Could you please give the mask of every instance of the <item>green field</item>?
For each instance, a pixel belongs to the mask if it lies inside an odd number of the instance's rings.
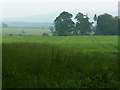
[[[118,50],[117,51],[118,45],[118,37],[116,36],[52,36],[48,37],[44,36],[46,37],[38,36],[21,36],[23,37],[17,36],[11,36],[13,37],[5,36],[7,37],[3,37],[3,41],[4,43],[19,42],[17,43],[24,42],[35,43],[50,44],[60,46],[69,48],[80,49],[94,51],[99,51],[104,52],[108,51],[113,52],[117,52]],[[105,47],[102,47],[103,46]]]
[[[12,34],[24,34],[21,32],[24,31],[25,32],[24,35],[43,35],[41,34],[46,33],[51,34],[50,30],[48,28],[44,29],[34,28],[20,28],[16,27],[18,28],[2,28],[2,33],[7,35]]]
[[[26,87],[35,88],[47,87],[50,88],[91,88],[95,87],[98,88],[102,88],[119,87],[120,85],[119,81],[118,64],[118,37],[116,36],[43,36],[45,37],[39,36],[6,36],[2,38],[3,45],[3,49],[2,53],[3,57],[3,88],[10,87],[10,88],[14,87],[21,88],[19,87],[28,88]]]

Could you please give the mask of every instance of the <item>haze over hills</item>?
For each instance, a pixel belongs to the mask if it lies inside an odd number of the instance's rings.
[[[51,13],[47,14],[35,15],[30,16],[20,17],[7,18],[3,18],[3,22],[41,22],[39,23],[47,22],[51,22],[52,23],[56,17],[57,15],[58,17],[58,13]]]
[[[45,27],[43,26],[48,27],[52,26],[55,19],[61,12],[57,12],[53,13],[50,13],[46,14],[36,15],[21,17],[7,18],[3,18],[3,20],[2,21],[7,24],[11,26],[18,27],[16,26],[22,27],[26,26],[27,27]],[[93,20],[94,14],[100,15],[101,14],[105,14],[103,13],[98,13],[91,12],[87,13],[82,13],[84,14],[88,14],[88,18],[89,16],[91,23]],[[111,13],[107,13],[113,15],[114,16],[118,16],[118,13],[116,12],[109,12]],[[73,18],[72,18],[74,22],[74,18],[75,16],[78,12],[71,12],[69,13],[73,14]]]
[[[44,27],[48,27],[47,28],[52,26],[53,24],[54,19],[55,19],[58,14],[59,13],[51,13],[47,14],[37,15],[29,16],[21,17],[7,18],[3,18],[3,22],[7,24],[12,27],[42,27],[40,28]]]
[[[45,22],[49,22],[53,23],[53,22],[55,19],[61,12],[54,12],[56,13],[51,13],[38,15],[34,15],[30,16],[21,17],[7,18],[3,18],[3,22],[41,22],[41,23]],[[90,12],[88,13],[82,13],[84,14],[88,14],[88,16],[90,19],[91,21],[93,19],[94,15],[95,14],[99,15],[105,13],[106,13],[108,12],[98,13]],[[108,13],[108,14],[114,15],[112,16],[118,16],[118,13],[116,12],[112,12]],[[73,13],[69,12],[72,14],[73,14],[73,19],[75,16],[78,12],[71,12]]]

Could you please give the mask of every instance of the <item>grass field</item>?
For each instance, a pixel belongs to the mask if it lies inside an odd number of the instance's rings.
[[[3,52],[2,50],[3,58],[3,88],[10,87],[10,88],[14,87],[21,88],[19,87],[28,88],[26,87],[35,88],[40,88],[44,87],[53,88],[85,88],[103,88],[118,87],[120,86],[119,79],[120,77],[118,71],[118,37],[116,36],[44,36],[46,37],[38,36],[6,36],[4,37],[3,38]]]
[[[118,50],[117,51],[118,47],[118,37],[116,36],[56,36],[48,37],[44,36],[46,37],[38,36],[21,36],[23,37],[17,36],[11,36],[13,37],[5,36],[7,37],[3,37],[3,42],[6,43],[16,42],[17,43],[24,42],[35,43],[50,44],[64,47],[78,49],[89,50],[94,51],[98,51],[105,52],[103,51],[117,52]]]
[[[44,29],[34,28],[2,28],[2,33],[7,35],[12,34],[24,34],[21,32],[24,31],[25,32],[24,35],[43,35],[41,34],[46,33],[51,34],[50,30],[48,28]]]

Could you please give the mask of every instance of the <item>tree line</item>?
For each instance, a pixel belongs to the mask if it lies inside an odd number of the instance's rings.
[[[114,17],[111,15],[106,13],[98,16],[95,14],[93,18],[94,22],[90,22],[89,19],[88,15],[84,15],[83,13],[79,13],[75,16],[74,20],[75,18],[75,21],[72,20],[73,16],[71,13],[65,11],[61,13],[60,14],[57,18],[56,16],[56,19],[54,21],[54,26],[50,28],[50,29],[53,34],[53,36],[65,36],[80,35],[94,35],[92,34],[99,35],[118,35],[118,22],[119,18],[117,17],[118,16]]]
[[[7,24],[3,23],[2,22],[2,26],[3,28],[7,28],[9,26]]]

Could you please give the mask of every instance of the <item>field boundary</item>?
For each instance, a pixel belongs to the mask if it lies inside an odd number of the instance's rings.
[[[107,50],[107,48],[105,47],[98,41],[96,37],[93,37],[98,44],[105,50]]]
[[[116,50],[120,50],[112,44],[107,44],[112,47]]]
[[[70,36],[67,36],[65,39],[57,43],[60,44],[64,42],[70,38]]]
[[[107,50],[106,46],[105,48],[104,46],[105,45],[101,44],[99,40],[98,41],[96,37],[94,37],[97,43],[103,48],[105,49],[103,50]],[[112,45],[113,44],[107,44],[112,47],[116,50],[120,50],[119,49]]]
[[[92,38],[92,36],[90,36],[90,39],[92,43],[96,43],[95,42]]]

